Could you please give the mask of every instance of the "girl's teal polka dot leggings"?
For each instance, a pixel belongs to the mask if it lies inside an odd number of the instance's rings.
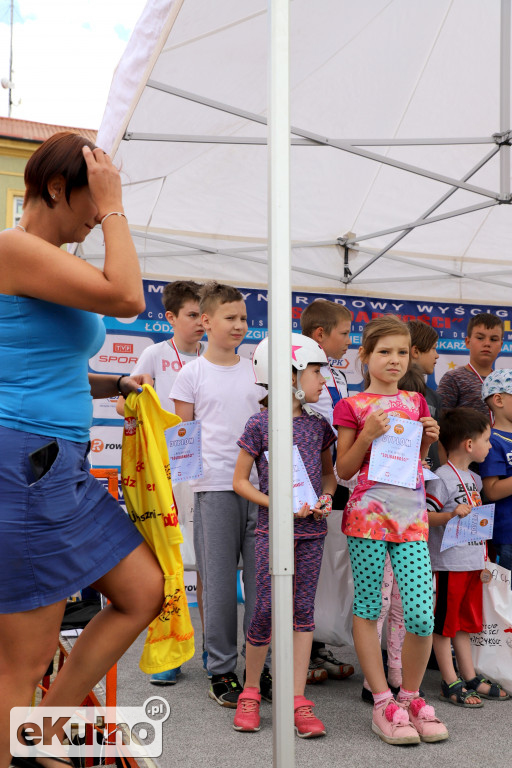
[[[431,566],[427,542],[421,541],[398,543],[347,536],[354,583],[354,614],[364,619],[377,620],[380,614],[382,603],[381,588],[383,579],[386,551],[389,551],[393,572],[399,588],[404,614],[404,622],[407,632],[421,636],[430,636],[433,631],[433,594]]]

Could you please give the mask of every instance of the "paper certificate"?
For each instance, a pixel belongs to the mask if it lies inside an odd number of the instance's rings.
[[[315,492],[312,485],[301,455],[297,446],[293,444],[293,453],[292,457],[293,469],[293,512],[295,516],[304,504],[308,504],[310,508],[314,507],[318,500],[318,497]],[[268,450],[264,452],[268,462]]]
[[[440,549],[441,552],[451,547],[466,543],[479,541],[492,538],[493,530],[495,508],[494,504],[473,507],[473,508],[467,516],[462,518],[458,516],[451,519],[446,525]]]
[[[173,483],[198,479],[203,477],[203,471],[201,441],[201,424],[198,420],[181,423],[165,431],[170,463],[171,477]]]
[[[390,416],[389,419],[390,425],[387,432],[374,440],[372,444],[368,475],[368,480],[416,489],[417,482],[419,454],[423,431],[423,426],[421,422]]]

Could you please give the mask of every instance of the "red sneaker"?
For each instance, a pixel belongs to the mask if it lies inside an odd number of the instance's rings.
[[[260,730],[260,719],[259,710],[261,699],[261,695],[257,689],[249,687],[244,689],[238,698],[237,707],[232,727],[236,730],[246,732],[256,732]]]
[[[295,731],[300,738],[310,738],[326,735],[326,730],[323,724],[313,713],[312,709],[315,705],[303,696],[294,696],[294,715]]]

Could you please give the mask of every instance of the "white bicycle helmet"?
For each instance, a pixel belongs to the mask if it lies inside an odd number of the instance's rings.
[[[309,337],[296,333],[291,333],[292,352],[291,359],[291,365],[297,373],[297,388],[293,388],[295,397],[300,401],[303,408],[307,413],[319,416],[310,405],[306,403],[304,391],[300,389],[300,379],[301,373],[309,364],[328,365],[328,359],[322,347],[315,341]],[[253,368],[255,375],[256,383],[268,387],[269,381],[269,371],[268,336],[257,345],[253,355]]]

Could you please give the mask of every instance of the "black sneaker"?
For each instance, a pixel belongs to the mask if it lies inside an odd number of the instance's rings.
[[[235,673],[234,672],[221,675],[212,675],[210,688],[208,693],[209,697],[217,701],[218,704],[224,707],[236,709],[239,695],[243,690]]]
[[[261,698],[271,703],[272,703],[272,677],[269,668],[265,666],[260,676],[260,692]],[[243,680],[244,688],[246,683],[246,671],[244,668]]]
[[[270,671],[268,667],[264,667],[264,668],[260,677],[260,690],[261,698],[271,703],[272,703],[272,677]]]

